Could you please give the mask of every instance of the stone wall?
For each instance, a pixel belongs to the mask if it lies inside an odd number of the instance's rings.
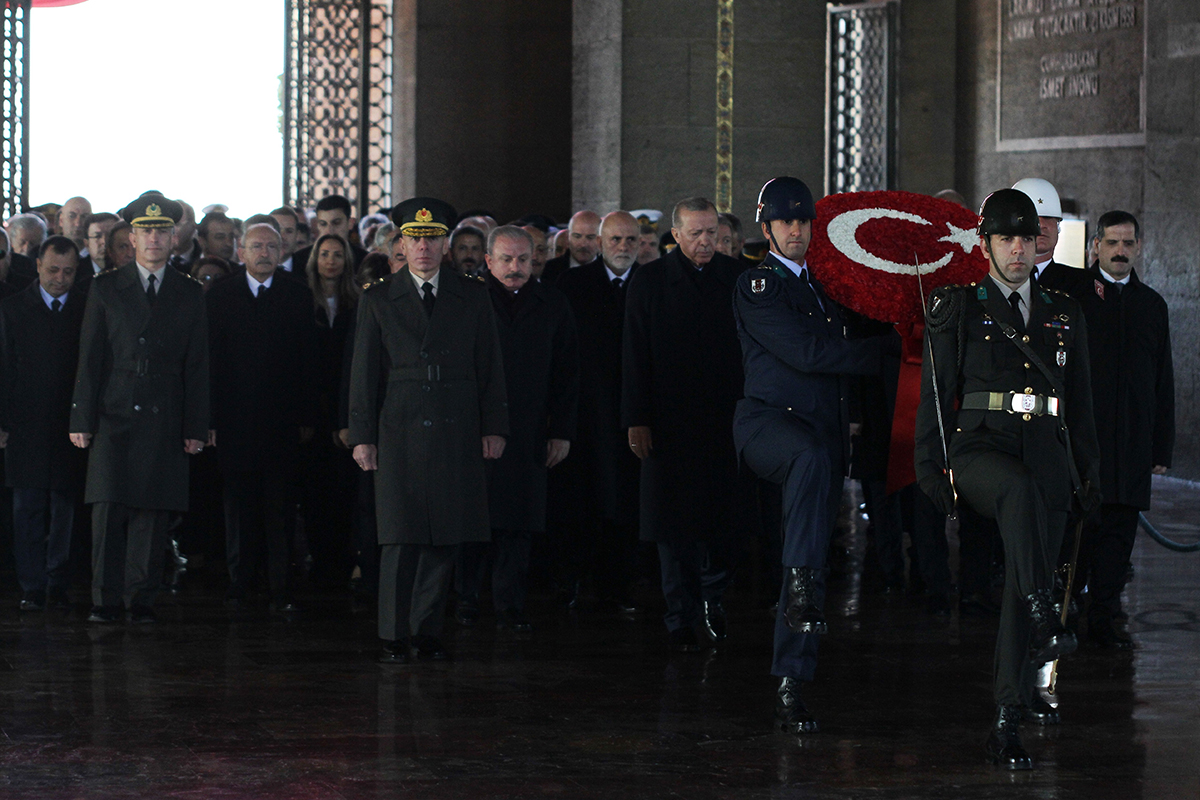
[[[1200,414],[1197,409],[1200,352],[1193,344],[1200,335],[1200,181],[1196,181],[1200,166],[1200,5],[1191,0],[1146,0],[1144,24],[1147,31],[1145,146],[998,153],[996,142],[997,40],[998,4],[993,0],[958,0],[956,143],[955,186],[975,205],[990,191],[1007,186],[1024,177],[1047,178],[1088,223],[1088,236],[1094,234],[1094,221],[1106,210],[1123,209],[1135,214],[1142,223],[1144,247],[1140,276],[1165,297],[1170,307],[1176,380],[1177,436],[1173,474],[1186,479],[1200,479]]]
[[[571,166],[571,7],[560,0],[490,0],[486,3],[463,0],[405,0],[395,3],[396,61],[396,198],[428,193],[451,202],[460,209],[487,207],[503,222],[534,210],[563,218],[569,213]]]

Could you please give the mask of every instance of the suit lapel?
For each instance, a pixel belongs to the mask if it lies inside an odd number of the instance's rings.
[[[115,279],[118,283],[118,293],[132,318],[138,321],[137,327],[140,331],[144,331],[152,319],[152,310],[144,289],[141,284],[139,271],[135,263],[122,268]]]
[[[415,338],[420,338],[424,344],[431,322],[425,311],[409,269],[405,267],[390,278],[388,288],[388,301],[396,307],[401,324],[413,333]],[[445,284],[444,276],[440,283]]]
[[[462,319],[461,311],[463,303],[461,280],[456,274],[452,274],[452,268],[442,268],[434,308],[424,335],[423,347],[427,347],[430,341],[440,338],[448,339],[454,322]]]

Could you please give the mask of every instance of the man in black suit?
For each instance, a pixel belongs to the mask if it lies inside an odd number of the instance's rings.
[[[203,256],[213,256],[234,264],[237,244],[236,227],[233,221],[223,213],[215,211],[206,215],[198,225],[198,239]]]
[[[637,544],[639,461],[629,448],[626,431],[621,424],[621,360],[627,285],[637,269],[639,226],[634,216],[622,210],[605,215],[600,226],[601,255],[589,263],[564,273],[555,286],[567,296],[577,323],[580,358],[580,399],[578,432],[571,457],[550,477],[557,496],[551,500],[563,523],[569,587],[575,585],[584,569],[593,573],[598,599],[606,608],[629,614],[637,610],[629,596]]]
[[[733,500],[738,468],[731,428],[735,407],[742,394],[742,357],[734,320],[732,297],[741,265],[715,250],[718,227],[717,210],[703,197],[679,201],[672,214],[672,234],[679,245],[670,254],[639,268],[628,288],[624,337],[622,417],[632,452],[641,459],[640,536],[658,545],[667,610],[664,620],[674,648],[688,653],[701,649],[696,631],[701,625],[710,638],[722,639],[725,627],[722,597],[733,571]]]
[[[197,225],[194,210],[191,205],[181,200],[175,200],[183,210],[183,215],[175,230],[172,253],[168,263],[173,268],[190,275],[192,268],[197,260],[202,257],[202,249],[197,237]]]
[[[86,293],[94,276],[108,267],[106,248],[106,242],[109,231],[121,220],[116,214],[106,212],[92,214],[88,219],[86,240],[88,244],[87,255],[80,258],[79,267],[76,274],[74,288]]]
[[[66,608],[69,582],[68,561],[75,506],[82,483],[83,460],[68,438],[70,403],[76,371],[85,295],[73,288],[79,253],[71,239],[54,235],[43,244],[38,262],[38,281],[0,304],[0,446],[4,446],[7,484],[13,491],[14,548],[18,577],[23,593],[20,610],[39,611],[45,606]]]
[[[340,195],[330,195],[317,202],[313,234],[313,241],[326,234],[336,234],[351,244],[353,259],[353,267],[356,272],[362,261],[367,256],[367,251],[353,242],[349,234],[355,222],[348,199]],[[292,271],[299,275],[304,275],[313,246],[309,245],[295,252],[293,259],[294,266]]]
[[[294,280],[279,279],[276,273],[282,244],[280,234],[266,222],[247,227],[238,250],[246,269],[216,283],[207,294],[212,386],[212,431],[223,474],[226,527],[226,549],[230,580],[227,600],[236,605],[245,601],[265,547],[271,603],[276,611],[298,611],[288,583],[289,553],[284,514],[290,482],[302,439],[312,438],[315,414],[314,395],[315,333],[312,292]]]
[[[591,262],[599,251],[599,226],[602,218],[596,212],[587,209],[574,213],[569,222],[567,232],[568,249],[566,253],[547,261],[541,279],[543,283],[553,286],[561,275],[569,269]]]
[[[532,629],[524,611],[532,536],[546,529],[547,473],[567,457],[575,432],[579,385],[579,363],[576,330],[570,307],[560,291],[531,280],[533,239],[519,227],[505,226],[492,230],[487,243],[485,282],[491,295],[504,365],[510,432],[502,457],[487,464],[488,501],[492,533],[492,592],[498,627],[524,633]],[[460,604],[478,599],[488,545],[481,543],[465,543],[460,550]]]
[[[84,502],[93,504],[93,608],[88,620],[103,623],[117,622],[126,604],[135,623],[155,622],[153,604],[159,585],[172,517],[188,509],[188,456],[201,451],[208,437],[209,409],[208,339],[203,290],[199,282],[167,267],[174,227],[182,213],[178,204],[157,193],[146,193],[120,212],[132,229],[135,263],[97,275],[88,296],[81,336],[80,355],[70,421],[70,440],[79,448],[91,448]]]

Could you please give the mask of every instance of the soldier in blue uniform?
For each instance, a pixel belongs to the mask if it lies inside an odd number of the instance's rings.
[[[767,182],[760,192],[757,219],[771,248],[762,265],[741,274],[734,294],[734,311],[743,354],[744,398],[738,403],[734,423],[734,440],[741,459],[760,477],[782,485],[784,529],[783,561],[784,579],[776,621],[772,674],[781,678],[776,705],[776,725],[787,733],[811,733],[819,728],[800,697],[801,684],[814,679],[818,638],[828,628],[822,612],[826,556],[838,506],[849,449],[848,374],[878,374],[885,336],[848,341],[838,308],[811,275],[805,258],[816,213],[811,192],[799,178],[779,177]]]
[[[1031,279],[1039,221],[1034,201],[1016,189],[1004,189],[989,195],[980,211],[979,242],[990,263],[989,275],[976,285],[939,288],[930,296],[920,405],[916,424],[915,467],[920,486],[946,515],[954,512],[956,497],[983,516],[996,520],[1005,550],[1005,582],[995,660],[995,694],[998,710],[984,750],[994,764],[1009,769],[1031,769],[1033,764],[1019,737],[1021,718],[1044,723],[1055,713],[1036,692],[1035,671],[1043,664],[1076,650],[1076,636],[1063,626],[1051,598],[1054,569],[1073,495],[1085,511],[1098,504],[1098,449],[1093,418],[1086,325],[1076,301]]]

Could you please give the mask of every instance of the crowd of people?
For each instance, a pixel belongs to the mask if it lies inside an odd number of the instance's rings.
[[[895,330],[844,310],[828,297],[805,260],[817,211],[805,183],[783,176],[764,185],[753,232],[700,196],[679,201],[670,212],[578,210],[563,226],[537,213],[507,223],[424,196],[358,219],[346,197],[327,195],[311,211],[283,206],[239,221],[210,206],[198,223],[192,206],[149,191],[116,213],[95,212],[82,196],[13,216],[0,236],[0,438],[13,511],[13,547],[24,613],[70,608],[72,536],[91,534],[91,623],[152,623],[166,564],[225,564],[228,607],[298,615],[307,586],[376,599],[382,663],[445,659],[444,620],[478,626],[490,605],[497,626],[527,634],[526,596],[535,582],[573,609],[585,594],[601,610],[628,616],[640,613],[632,591],[645,541],[657,556],[669,647],[695,653],[728,635],[723,597],[753,540],[775,568],[777,723],[794,734],[817,730],[799,689],[814,678],[830,542],[845,474],[861,479],[873,535],[868,567],[883,592],[923,591],[930,614],[948,616],[954,598],[944,521],[960,513],[959,611],[1000,616],[996,718],[988,757],[1013,769],[1030,764],[1014,732],[1019,719],[1058,720],[1045,665],[1073,650],[1075,630],[1056,625],[1055,567],[1073,560],[1068,513],[1087,520],[1076,588],[1088,586],[1084,632],[1101,647],[1129,649],[1119,606],[1139,511],[1149,505],[1150,475],[1169,468],[1173,441],[1173,390],[1166,306],[1135,274],[1142,235],[1132,214],[1111,211],[1097,221],[1094,264],[1084,271],[1052,263],[1061,209],[1054,187],[1033,178],[987,198],[978,231],[992,277],[931,298],[927,345],[949,373],[926,366],[917,431],[917,483],[889,493],[884,477],[901,351]]]

